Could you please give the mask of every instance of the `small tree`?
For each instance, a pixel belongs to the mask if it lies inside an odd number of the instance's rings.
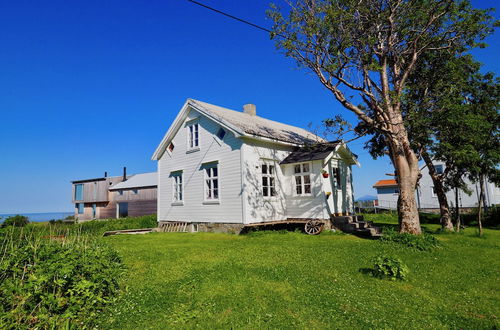
[[[474,81],[471,87],[471,92],[468,99],[468,104],[470,111],[469,121],[471,122],[470,129],[464,142],[470,144],[475,151],[463,158],[461,165],[467,170],[469,178],[475,182],[479,182],[478,218],[479,236],[483,236],[482,219],[482,212],[485,201],[485,183],[487,180],[500,184],[500,170],[497,168],[500,162],[500,116],[499,112],[500,96],[500,80],[496,78],[491,74],[487,74]]]
[[[400,193],[398,201],[399,227],[401,231],[420,235],[421,231],[414,191],[419,177],[418,159],[411,145],[402,110],[402,100],[409,76],[414,70],[421,56],[430,52],[450,51],[454,52],[476,46],[477,39],[481,39],[491,31],[491,18],[488,11],[474,10],[468,0],[428,0],[424,1],[390,0],[298,0],[293,2],[286,18],[275,6],[268,14],[274,21],[272,37],[278,36],[277,46],[285,51],[285,55],[295,59],[299,65],[311,70],[342,106],[356,115],[360,122],[367,130],[378,134],[388,148],[388,154],[394,166]],[[357,105],[352,97],[357,96],[361,103]]]

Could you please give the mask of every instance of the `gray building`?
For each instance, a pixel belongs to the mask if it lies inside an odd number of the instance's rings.
[[[104,177],[98,178],[72,181],[72,202],[74,205],[75,219],[79,221],[83,221],[95,219],[118,218],[143,215],[156,214],[157,204],[157,183],[158,179],[157,172],[127,175],[125,168],[123,176],[108,177],[106,173]]]

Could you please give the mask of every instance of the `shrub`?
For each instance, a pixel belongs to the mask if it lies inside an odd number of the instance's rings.
[[[392,280],[404,280],[408,274],[409,270],[407,266],[399,259],[395,257],[387,256],[379,256],[374,259],[374,267],[372,271],[373,276],[381,278],[388,278]]]
[[[439,241],[433,236],[429,234],[425,233],[419,235],[415,235],[407,233],[400,233],[396,231],[391,228],[385,228],[383,232],[383,236],[381,238],[381,242],[388,242],[400,244],[420,251],[429,251],[439,246]]]
[[[14,215],[16,216],[7,217],[4,221],[2,225],[2,227],[12,226],[17,227],[21,227],[26,226],[29,222],[28,217],[20,215]]]
[[[30,226],[25,228],[11,228],[0,233],[0,299],[0,328],[53,328],[68,327],[70,323],[79,327],[90,326],[102,308],[113,301],[118,289],[118,280],[123,270],[120,259],[116,252],[100,242],[90,237],[78,236],[46,235],[45,229],[40,226]]]

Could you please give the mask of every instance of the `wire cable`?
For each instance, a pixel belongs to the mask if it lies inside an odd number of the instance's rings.
[[[240,22],[249,25],[253,27],[264,31],[272,34],[274,33],[273,31],[267,28],[258,25],[241,18],[235,16],[209,6],[194,0],[187,0],[187,1],[212,11]],[[277,36],[281,36],[279,37],[285,38],[285,37],[278,34],[274,34]]]

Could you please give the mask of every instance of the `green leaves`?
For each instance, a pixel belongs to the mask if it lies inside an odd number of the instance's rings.
[[[375,258],[372,273],[373,276],[381,278],[387,278],[391,280],[405,280],[409,273],[409,269],[399,258],[390,256],[384,256],[382,255]]]
[[[63,241],[55,241],[49,236],[45,236],[42,228],[33,228],[24,229],[12,229],[3,232],[0,238],[0,246],[4,252],[0,257],[0,327],[29,327],[48,328],[53,326],[62,327],[67,319],[80,326],[91,324],[98,311],[113,301],[118,289],[118,282],[123,270],[119,256],[107,246],[94,239],[84,240],[77,236],[68,237]]]

